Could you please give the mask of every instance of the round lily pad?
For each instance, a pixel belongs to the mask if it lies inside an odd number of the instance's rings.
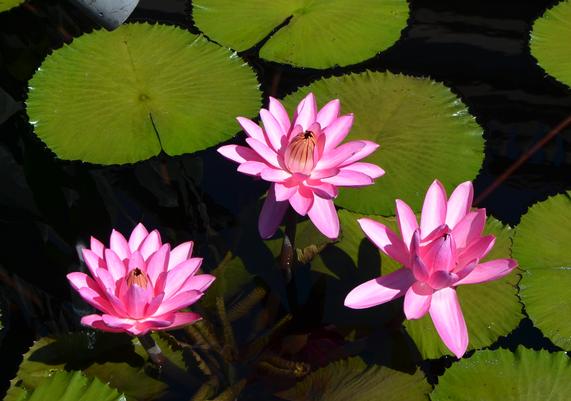
[[[27,109],[36,133],[60,158],[104,164],[131,163],[157,155],[162,150],[170,155],[196,152],[231,138],[238,130],[235,120],[236,115],[256,116],[260,103],[260,94],[255,73],[240,57],[228,50],[184,30],[170,26],[143,24],[126,24],[112,32],[99,30],[82,36],[48,56],[31,81]]]
[[[568,86],[571,86],[571,22],[571,1],[567,0],[560,3],[549,10],[540,18],[535,21],[531,35],[531,41],[530,45],[532,54],[538,61],[540,65],[547,73]]]
[[[571,360],[563,353],[550,353],[546,351],[535,351],[520,347],[514,353],[504,349],[478,351],[471,357],[455,363],[439,378],[439,382],[435,389],[429,396],[432,401],[545,401],[567,401],[571,392]]]
[[[555,344],[566,350],[571,350],[571,322],[561,315],[567,311],[571,311],[571,299],[569,290],[571,286],[571,232],[568,227],[571,220],[571,193],[551,197],[546,201],[534,204],[522,218],[517,228],[513,246],[514,257],[519,261],[521,267],[524,271],[520,286],[520,296],[530,317],[536,326]]]
[[[6,11],[18,6],[19,5],[25,1],[23,0],[0,0],[0,12]]]
[[[353,74],[319,80],[287,97],[283,100],[291,112],[295,106],[308,92],[314,92],[321,105],[334,98],[341,99],[342,113],[355,113],[354,127],[346,140],[367,139],[380,144],[380,148],[365,160],[383,168],[387,173],[370,186],[355,189],[343,188],[335,204],[356,212],[367,214],[394,215],[394,199],[403,199],[416,211],[420,210],[426,189],[436,177],[450,190],[461,182],[472,179],[477,175],[483,160],[484,142],[481,129],[462,102],[444,85],[430,80],[389,73],[367,72],[360,74]]]
[[[520,275],[516,271],[503,278],[495,281],[479,284],[457,286],[457,293],[468,329],[469,339],[468,349],[478,349],[489,346],[501,336],[505,336],[517,327],[523,317],[521,305],[517,296],[517,283]],[[446,347],[438,335],[428,314],[418,320],[405,320],[405,329],[415,343],[420,353],[424,359],[433,359],[452,354]],[[496,242],[494,248],[483,261],[511,257],[511,238],[514,230],[489,217],[485,229],[486,236],[492,234],[496,236]]]
[[[261,0],[194,0],[193,5],[193,18],[198,27],[213,40],[239,51],[249,49],[271,35],[261,48],[260,56],[267,60],[303,67],[324,68],[354,64],[372,57],[389,47],[399,39],[402,30],[406,25],[409,12],[407,0],[277,0],[273,1]]]
[[[295,386],[278,394],[282,398],[289,401],[342,401],[346,400],[361,401],[367,401],[381,399],[385,401],[424,401],[429,390],[430,386],[419,371],[412,375],[396,371],[376,365],[367,365],[362,359],[356,357],[335,362],[310,374]]]

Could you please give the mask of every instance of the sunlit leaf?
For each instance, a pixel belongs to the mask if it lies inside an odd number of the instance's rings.
[[[370,58],[389,47],[398,40],[408,18],[408,3],[404,0],[278,0],[273,1],[259,0],[194,0],[193,5],[193,18],[199,28],[213,40],[239,51],[245,50],[254,46],[271,34],[269,39],[260,49],[260,56],[267,60],[304,67],[325,68],[350,65]]]
[[[571,231],[568,224],[571,220],[571,192],[553,197],[532,206],[522,218],[515,235],[513,250],[514,256],[519,262],[524,272],[520,286],[520,295],[530,318],[539,329],[557,345],[566,350],[571,350],[571,320],[562,317],[563,311],[571,310],[571,298],[568,293],[571,286]]]
[[[494,351],[488,350],[478,351],[471,357],[453,364],[439,379],[438,385],[430,395],[431,401],[546,401],[567,401],[571,392],[571,360],[563,353],[550,353],[546,351],[535,351],[519,347],[514,354],[508,350],[500,349]]]
[[[19,5],[25,1],[23,0],[0,0],[0,12],[6,11],[18,6]]]
[[[473,179],[478,173],[484,156],[482,131],[461,101],[445,86],[431,80],[377,72],[366,72],[361,74],[353,74],[319,80],[297,91],[284,99],[289,111],[293,112],[295,106],[308,92],[314,92],[321,106],[330,99],[337,98],[341,99],[342,113],[355,113],[354,127],[346,140],[367,139],[380,144],[380,148],[365,160],[383,167],[387,174],[377,180],[374,185],[356,189],[342,188],[335,204],[357,212],[367,214],[394,215],[394,199],[404,199],[414,210],[419,211],[424,197],[425,191],[436,177],[450,190],[461,182]]]
[[[571,87],[571,1],[567,0],[561,2],[549,10],[540,18],[535,21],[531,35],[531,52],[545,71],[564,84]]]
[[[27,109],[31,122],[35,127],[35,132],[60,158],[106,164],[137,162],[156,155],[162,150],[170,155],[190,153],[207,148],[232,137],[240,129],[234,118],[239,115],[251,116],[256,114],[261,102],[255,72],[235,54],[201,37],[171,26],[143,24],[125,24],[113,32],[99,31],[84,35],[48,56],[31,81]]]

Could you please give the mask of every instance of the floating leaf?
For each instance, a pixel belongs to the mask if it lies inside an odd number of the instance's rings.
[[[546,351],[535,351],[521,347],[514,353],[503,349],[478,351],[472,357],[455,362],[439,379],[439,383],[429,397],[433,401],[473,401],[477,400],[488,401],[567,401],[571,392],[571,360],[563,353],[550,353]]]
[[[97,379],[89,379],[85,377],[79,372],[64,372],[60,371],[55,374],[41,383],[35,390],[27,391],[21,388],[11,389],[4,401],[45,401],[49,400],[66,401],[126,401],[125,396],[119,393],[114,389],[108,386]]]
[[[123,23],[131,14],[138,4],[140,0],[71,0],[75,5],[80,7],[85,11],[96,21],[103,26],[110,30],[115,29]]]
[[[366,160],[376,164],[386,170],[386,175],[378,179],[374,185],[357,189],[342,189],[336,201],[338,205],[359,213],[370,214],[394,215],[395,199],[403,199],[415,210],[420,210],[425,191],[436,177],[450,190],[461,182],[473,179],[479,171],[483,158],[483,139],[481,130],[460,100],[445,86],[430,80],[377,72],[367,72],[360,74],[353,74],[319,80],[284,98],[290,112],[307,92],[314,92],[321,104],[333,98],[340,98],[344,113],[355,113],[354,127],[346,140],[367,139],[378,143],[382,146]]]
[[[83,370],[85,374],[91,377],[96,377],[100,380],[111,385],[123,392],[131,399],[141,401],[154,399],[166,390],[165,384],[147,375],[144,370],[144,365],[147,358],[146,352],[140,345],[134,346],[128,336],[116,334],[98,333],[91,335],[83,333],[76,333],[56,338],[43,338],[35,343],[25,355],[18,372],[17,377],[25,388],[33,389],[41,385],[45,379],[55,372],[66,369]]]
[[[468,329],[469,341],[468,349],[477,349],[489,346],[501,336],[505,336],[517,327],[523,316],[517,294],[517,284],[519,277],[516,271],[499,280],[481,284],[457,286],[457,290],[459,299]],[[428,314],[419,320],[406,320],[405,325],[406,330],[416,344],[423,358],[438,358],[443,355],[452,355],[440,339]],[[485,230],[486,234],[492,234],[496,236],[496,244],[484,261],[494,259],[511,257],[511,238],[513,231],[494,219],[488,218]]]
[[[568,86],[571,86],[571,1],[566,0],[560,3],[549,10],[540,18],[535,21],[531,35],[531,41],[530,45],[532,54],[538,61],[540,65],[547,73]]]
[[[400,37],[401,30],[406,26],[409,11],[407,2],[403,0],[280,0],[273,1],[258,0],[194,0],[193,5],[193,18],[199,28],[215,41],[239,51],[245,50],[252,47],[271,34],[269,39],[260,49],[260,56],[267,60],[303,67],[324,68],[354,64],[370,58],[389,47]]]
[[[571,350],[571,323],[568,319],[562,318],[561,312],[571,310],[571,298],[568,293],[571,286],[571,232],[567,223],[571,220],[571,192],[550,198],[543,202],[533,205],[522,218],[515,235],[513,249],[514,257],[519,261],[521,268],[525,270],[520,286],[520,296],[525,305],[527,313],[538,328],[557,345],[566,350]]]
[[[409,401],[426,400],[430,387],[421,373],[417,372],[413,375],[400,372],[376,365],[368,365],[361,359],[356,357],[332,363],[312,373],[292,388],[277,394],[282,398],[291,401],[343,401],[347,400],[358,401],[367,401],[381,399],[385,401],[398,401],[405,400]]]
[[[0,0],[0,12],[6,11],[18,6],[19,5],[25,1],[23,0]]]
[[[60,158],[106,164],[135,162],[157,155],[162,149],[170,156],[202,150],[232,137],[239,130],[234,118],[238,115],[255,115],[259,107],[260,93],[254,72],[244,61],[228,50],[184,30],[170,26],[142,24],[125,24],[113,32],[97,31],[79,37],[70,45],[57,50],[46,59],[31,81],[27,110],[36,133]]]

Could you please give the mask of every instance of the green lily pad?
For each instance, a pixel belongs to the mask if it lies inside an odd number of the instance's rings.
[[[532,54],[538,61],[540,65],[547,73],[568,86],[571,86],[571,23],[571,1],[563,1],[549,10],[540,18],[535,21],[531,35],[531,40],[530,45]]]
[[[517,285],[520,276],[516,271],[501,279],[483,284],[465,285],[457,287],[458,296],[468,329],[469,339],[468,350],[486,347],[492,344],[501,336],[505,336],[517,327],[523,317],[522,308],[517,296]],[[413,340],[424,359],[432,359],[452,354],[446,347],[438,335],[428,314],[418,320],[407,320],[404,324],[406,330]],[[486,235],[492,234],[496,236],[496,244],[484,261],[494,259],[511,257],[511,240],[514,231],[493,218],[488,218],[485,230]]]
[[[520,296],[525,306],[527,313],[534,323],[553,343],[566,350],[571,350],[571,322],[567,319],[562,317],[562,312],[571,310],[571,298],[568,293],[571,286],[571,234],[568,223],[571,219],[571,193],[551,197],[545,201],[533,205],[523,217],[517,228],[513,248],[514,257],[519,261],[521,267],[524,271],[520,286]]]
[[[286,97],[284,101],[289,110],[293,111],[296,104],[309,92],[314,92],[321,105],[333,98],[340,98],[344,113],[355,113],[354,127],[346,140],[367,139],[380,144],[380,148],[365,160],[383,168],[387,173],[370,186],[356,189],[344,188],[336,200],[337,205],[359,213],[367,214],[394,215],[395,199],[403,199],[416,211],[420,210],[426,190],[435,178],[440,179],[449,191],[461,182],[473,179],[477,174],[482,164],[484,143],[481,129],[459,99],[445,86],[431,80],[378,72],[367,72],[359,74],[353,74],[319,80]]]
[[[82,370],[88,377],[95,377],[121,391],[131,400],[141,401],[154,399],[163,393],[167,388],[166,384],[153,378],[145,373],[144,367],[147,357],[146,351],[138,343],[134,345],[129,337],[125,335],[101,333],[86,334],[82,333],[75,333],[55,338],[43,338],[36,342],[25,355],[17,374],[17,382],[23,387],[31,390],[38,387],[55,372],[66,370]],[[163,349],[167,344],[160,344]]]
[[[193,5],[193,18],[198,27],[208,36],[219,43],[239,51],[249,49],[271,34],[270,39],[261,47],[260,56],[264,59],[301,67],[324,68],[354,64],[373,57],[379,52],[386,49],[399,39],[402,30],[406,25],[409,12],[406,0],[278,0],[274,1],[258,0],[194,0]]]
[[[36,133],[60,158],[104,164],[131,163],[155,156],[162,150],[170,155],[190,153],[213,146],[232,137],[238,130],[235,120],[236,115],[256,116],[260,103],[260,94],[255,73],[240,57],[230,51],[182,29],[164,25],[126,24],[112,32],[99,30],[82,36],[47,57],[30,82],[27,111]]]
[[[34,390],[28,391],[20,388],[16,390],[11,390],[4,401],[45,401],[49,400],[66,401],[125,401],[126,397],[115,390],[97,379],[88,379],[79,372],[63,372],[59,371],[45,381]]]
[[[278,394],[278,396],[289,401],[343,401],[347,400],[360,401],[366,401],[382,399],[384,401],[422,401],[427,400],[427,394],[430,390],[430,386],[419,371],[412,375],[396,371],[376,365],[367,365],[362,359],[356,357],[345,360],[337,361],[312,373],[292,388]]]
[[[24,0],[0,0],[0,12],[6,11],[16,7],[20,5],[20,4],[24,2]]]
[[[439,378],[439,383],[429,397],[433,401],[548,401],[567,401],[571,392],[571,360],[563,353],[550,353],[546,351],[535,351],[519,347],[515,353],[503,349],[478,351],[471,357],[455,363]]]

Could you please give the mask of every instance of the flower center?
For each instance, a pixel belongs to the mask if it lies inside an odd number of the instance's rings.
[[[298,173],[309,174],[314,166],[314,151],[316,143],[316,139],[315,134],[311,131],[305,131],[305,132],[298,134],[290,143],[287,148],[284,156],[286,167],[293,173]]]
[[[131,286],[135,284],[142,288],[146,288],[149,280],[147,274],[139,268],[134,268],[128,275],[126,279],[127,281],[128,286]]]

